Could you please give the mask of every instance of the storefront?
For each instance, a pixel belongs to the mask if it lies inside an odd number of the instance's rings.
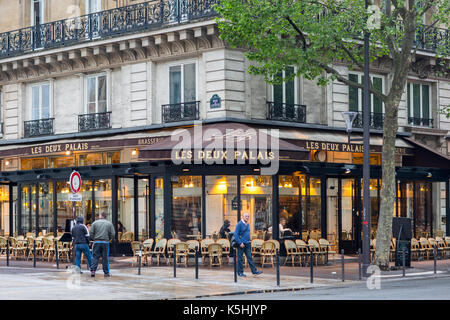
[[[280,129],[276,148],[272,139],[273,132],[260,132],[261,127],[238,123],[220,123],[202,126],[205,133],[210,127],[216,130],[214,137],[231,137],[236,144],[230,149],[226,147],[211,149],[211,136],[194,136],[195,127],[185,128],[194,137],[190,143],[179,148],[180,139],[175,139],[166,132],[145,132],[138,138],[79,142],[84,150],[65,150],[69,142],[52,144],[0,151],[5,169],[5,160],[20,162],[20,170],[2,171],[0,175],[2,216],[0,228],[4,234],[55,233],[63,231],[66,220],[73,218],[73,204],[68,199],[69,188],[67,182],[72,169],[79,171],[83,180],[81,189],[82,201],[76,203],[76,215],[83,215],[88,223],[92,223],[100,212],[106,212],[109,218],[120,231],[116,237],[115,253],[127,252],[127,246],[121,244],[136,240],[177,237],[183,240],[212,236],[219,231],[225,220],[230,220],[232,230],[244,212],[250,212],[251,233],[256,237],[282,239],[287,237],[310,238],[326,238],[348,252],[358,250],[361,241],[362,183],[362,145],[346,143],[346,132],[292,128]],[[436,235],[439,230],[435,221],[442,215],[433,205],[443,198],[447,220],[450,215],[449,184],[450,162],[448,158],[400,136],[396,141],[397,164],[397,182],[396,203],[393,216],[410,217],[413,222],[413,234],[418,237],[422,235]],[[371,234],[375,236],[380,204],[381,176],[381,135],[371,137]],[[444,194],[439,192],[439,182],[445,182]],[[277,161],[278,169],[273,174],[270,168]],[[58,157],[72,157],[69,164]],[[254,146],[250,137],[259,136]],[[268,143],[261,148],[261,142],[265,138]],[[447,222],[445,233],[450,234]],[[48,153],[39,150],[58,151]]]

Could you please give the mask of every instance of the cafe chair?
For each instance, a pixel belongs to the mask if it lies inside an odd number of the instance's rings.
[[[430,257],[430,252],[432,255],[433,249],[426,237],[422,237],[419,239],[419,243],[421,248],[422,258],[424,258],[424,260],[426,256],[427,261]]]
[[[175,250],[176,250],[175,254],[175,258],[177,262],[182,263],[182,262],[184,258],[184,266],[187,267],[188,259],[188,255],[189,247],[187,243],[183,242],[179,242],[174,246],[176,246]]]
[[[420,254],[420,246],[418,240],[415,238],[411,238],[411,260],[419,260]]]
[[[198,251],[200,248],[200,242],[197,240],[187,240],[186,242],[188,246],[188,253],[187,251],[188,258],[192,256],[195,260],[195,253],[196,247]]]
[[[133,256],[134,257],[136,257],[136,263],[139,263],[139,252],[141,249],[141,243],[138,241],[135,241],[131,242],[131,248]],[[141,254],[141,258],[143,255],[144,250],[142,249]],[[132,267],[134,264],[134,260],[133,258]]]
[[[145,240],[144,240],[142,244],[143,244],[143,249],[144,265],[147,265],[148,263],[148,256],[153,247],[154,239],[150,238]]]
[[[166,261],[167,265],[170,265],[171,259],[173,257],[174,249],[174,245],[182,241],[180,239],[172,238],[167,241],[167,256],[168,256]]]
[[[299,254],[299,258],[301,259],[301,263],[304,267],[306,264],[306,262],[308,258],[309,252],[308,246],[305,241],[298,239],[296,239],[295,242],[296,247]]]
[[[127,232],[123,233],[121,237],[119,242],[126,243],[132,243],[130,242],[134,241],[134,233],[132,232]]]
[[[309,239],[308,242],[309,249],[313,251],[314,255],[315,264],[318,265],[320,259],[323,264],[325,261],[325,255],[323,251],[321,249],[318,241],[314,239]]]
[[[148,253],[150,264],[151,266],[153,255],[157,256],[156,257],[156,262],[158,266],[160,263],[160,259],[161,255],[163,257],[165,256],[165,252],[167,241],[167,239],[163,238],[156,242],[154,249],[149,251]]]
[[[222,265],[222,254],[223,252],[222,245],[218,243],[210,243],[207,248],[209,259],[209,264],[211,269],[213,266],[217,266],[221,267]]]
[[[271,264],[273,268],[274,266],[273,259],[276,254],[276,246],[274,242],[270,241],[266,241],[262,244],[260,252],[261,258],[261,266],[264,267],[266,263],[267,264]],[[269,261],[270,258],[270,263]]]
[[[225,257],[227,261],[228,264],[230,259],[230,254],[231,248],[230,241],[227,239],[221,238],[223,239],[218,239],[217,242],[218,243],[222,246],[222,258],[224,258]]]
[[[392,238],[391,240],[390,247],[390,251],[389,253],[390,257],[390,261],[394,261],[395,257],[396,247],[396,238]]]
[[[443,238],[445,245],[445,251],[447,257],[447,254],[450,250],[450,237],[447,236]]]
[[[325,262],[328,262],[328,255],[330,254],[334,256],[335,253],[336,255],[336,251],[333,250],[334,245],[332,244],[326,239],[321,238],[320,240],[319,238],[319,243],[320,249],[327,261]]]
[[[288,261],[290,257],[292,261],[292,266],[296,265],[295,264],[295,258],[298,257],[299,259],[299,265],[301,262],[300,255],[298,251],[297,247],[294,241],[290,240],[285,240],[284,243],[286,250],[286,258],[284,264],[285,266]]]
[[[214,243],[213,239],[202,239],[200,243],[200,249],[202,257],[202,263],[205,264],[206,264],[206,258],[208,255],[208,246],[213,243]]]
[[[442,252],[443,254],[444,248],[440,247],[438,242],[437,242],[435,238],[428,238],[430,245],[433,250],[431,251],[434,258],[434,248],[436,247],[437,252],[436,253],[436,258],[443,257]]]
[[[7,240],[4,236],[0,237],[0,256],[4,254],[5,255],[6,255],[7,245]]]

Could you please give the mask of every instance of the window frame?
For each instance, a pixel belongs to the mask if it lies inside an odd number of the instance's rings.
[[[354,88],[358,90],[358,112],[362,113],[363,109],[363,96],[364,94],[363,89],[359,88]],[[382,84],[382,92],[384,95],[386,88],[385,75],[374,74],[370,74],[370,76],[372,84],[373,84],[373,79],[376,78],[381,78]],[[350,78],[350,74],[355,75],[358,77],[358,83],[363,83],[363,79],[364,73],[362,72],[358,72],[352,71],[348,73],[348,78]],[[370,113],[375,113],[374,110],[374,101],[375,95],[372,93],[370,93]],[[385,114],[385,105],[383,101],[381,101],[382,105],[382,114]],[[348,92],[349,98],[348,108],[350,111],[350,92]],[[348,87],[350,91],[350,86],[348,86]]]
[[[433,89],[432,87],[432,83],[409,80],[407,81],[406,96],[406,105],[408,117],[407,121],[409,125],[416,126],[414,122],[410,123],[409,118],[414,118],[414,98],[413,89],[415,84],[419,86],[419,109],[420,119],[433,120],[433,114],[432,93]],[[427,85],[429,89],[428,106],[428,118],[423,117],[423,85]],[[408,87],[410,92],[409,97],[409,102],[408,99]],[[425,125],[420,125],[418,126],[422,127]]]
[[[295,76],[293,80],[294,80],[294,105],[298,105],[299,104],[298,91],[299,80],[299,76]],[[282,73],[282,79],[283,77],[282,85],[282,89],[283,99],[282,103],[286,105],[286,81],[284,81],[285,77],[285,70],[283,70]],[[271,101],[275,103],[275,93],[274,86],[272,83],[271,88]],[[297,67],[293,66],[289,66],[293,68],[293,72],[295,75],[297,71]]]
[[[31,26],[35,26],[38,25],[34,19],[35,17],[34,12],[34,5],[35,3],[39,3],[40,5],[40,14],[41,20],[39,24],[39,25],[45,23],[44,14],[45,10],[44,9],[45,1],[41,0],[31,0],[30,3],[31,3],[30,8],[30,24]]]
[[[30,121],[34,121],[48,119],[52,119],[53,111],[53,85],[52,81],[44,81],[46,82],[41,82],[33,84],[29,87],[30,98],[29,103],[29,114],[28,118]],[[42,88],[45,84],[49,86],[49,102],[48,111],[49,117],[47,118],[43,118],[42,113],[43,115],[42,96]],[[38,119],[33,119],[33,88],[37,88],[35,87],[39,87],[39,115]]]
[[[185,60],[187,61],[180,62],[176,62],[167,64],[167,73],[168,103],[166,104],[172,104],[170,100],[170,95],[171,97],[170,90],[171,86],[170,73],[170,68],[173,67],[181,66],[181,83],[182,81],[181,90],[181,104],[190,102],[194,102],[199,100],[199,89],[198,85],[199,81],[198,76],[198,61],[196,60]],[[183,101],[184,99],[184,65],[194,64],[195,76],[195,100],[193,101]]]
[[[102,0],[89,0],[85,0],[85,10],[86,14],[96,13],[97,12],[102,11]],[[93,2],[95,1],[95,7],[97,7],[97,9],[93,11],[90,11],[90,5],[91,1]]]
[[[105,95],[106,99],[106,109],[104,112],[110,112],[110,99],[109,95],[110,91],[110,77],[108,72],[100,72],[102,73],[86,74],[84,78],[84,105],[83,110],[84,114],[94,114],[99,113],[98,86],[98,78],[104,76],[106,81],[106,85],[105,89],[106,91]],[[89,90],[88,84],[90,79],[95,78],[95,112],[91,113],[89,111],[89,95],[88,88]]]

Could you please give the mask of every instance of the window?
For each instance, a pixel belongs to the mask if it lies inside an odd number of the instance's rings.
[[[31,120],[50,119],[50,84],[48,83],[41,84],[35,85],[31,87]]]
[[[362,112],[363,106],[363,91],[362,89],[349,86],[349,111]],[[370,109],[372,113],[376,113],[380,114],[384,113],[383,103],[379,98],[371,94],[370,103]],[[382,77],[375,76],[371,76],[371,80],[374,87],[384,93],[384,82]],[[364,77],[362,74],[355,74],[349,73],[349,80],[363,85]]]
[[[273,85],[273,102],[277,103],[294,104],[296,103],[296,92],[297,82],[296,78],[286,82],[285,80],[280,84]],[[287,67],[283,72],[278,75],[281,78],[285,79],[295,73],[295,67]]]
[[[101,0],[86,0],[86,14],[94,13],[97,12],[101,11]]]
[[[3,132],[3,122],[2,124],[3,119],[2,115],[3,109],[2,94],[1,87],[0,90],[0,134],[4,133]]]
[[[432,126],[431,103],[430,84],[411,83],[413,82],[407,84],[407,94],[408,116],[408,123],[410,124],[428,126]]]
[[[196,63],[190,63],[174,66],[169,66],[169,76],[170,104],[176,104],[196,101]]]
[[[41,24],[45,23],[44,22],[44,15],[43,4],[43,0],[31,0],[31,25],[33,26]]]
[[[106,74],[100,74],[96,75],[88,76],[86,80],[86,101],[87,99],[86,106],[86,113],[102,113],[107,112],[107,78]]]

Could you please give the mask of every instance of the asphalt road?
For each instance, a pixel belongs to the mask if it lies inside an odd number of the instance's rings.
[[[214,297],[213,300],[450,300],[450,276],[441,276],[436,278],[432,277],[422,278],[387,280],[381,280],[380,289],[375,289],[369,290],[365,282],[359,283],[355,285],[343,285],[339,287],[324,287],[292,292],[279,292],[258,294],[236,295],[232,296]]]

